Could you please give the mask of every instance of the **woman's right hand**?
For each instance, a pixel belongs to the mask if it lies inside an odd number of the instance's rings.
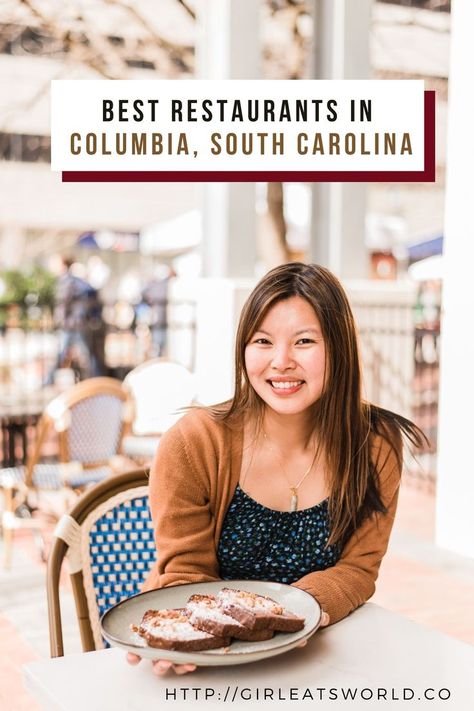
[[[161,660],[153,661],[153,671],[156,675],[161,676],[165,675],[169,669],[178,675],[182,675],[196,670],[196,665],[192,664],[187,664],[177,665],[167,660]],[[127,653],[126,657],[128,664],[134,665],[138,664],[142,658],[139,656],[131,653]]]

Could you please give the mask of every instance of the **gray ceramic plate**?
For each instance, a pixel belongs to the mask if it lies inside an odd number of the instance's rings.
[[[309,593],[285,584],[257,581],[229,580],[222,581],[174,586],[143,593],[127,599],[114,606],[103,615],[101,623],[103,637],[112,645],[150,659],[166,659],[178,664],[194,663],[200,666],[222,666],[252,662],[278,655],[295,647],[308,638],[318,629],[321,616],[321,610],[317,602]],[[130,629],[131,624],[138,625],[144,613],[150,609],[163,609],[183,607],[192,594],[215,594],[224,587],[234,588],[269,596],[288,610],[305,618],[305,626],[301,631],[293,633],[278,633],[270,640],[259,642],[248,642],[233,640],[226,653],[221,649],[200,652],[177,652],[161,650],[147,646],[145,641]]]

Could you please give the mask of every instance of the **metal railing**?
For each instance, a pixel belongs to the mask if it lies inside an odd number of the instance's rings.
[[[439,359],[440,324],[420,324],[413,303],[373,303],[351,299],[358,327],[363,366],[365,397],[374,403],[397,412],[415,421],[429,437],[430,445],[406,466],[406,474],[412,480],[433,488],[436,480]],[[25,437],[31,438],[34,423],[44,404],[34,393],[54,381],[54,373],[58,364],[71,368],[76,380],[91,375],[80,344],[73,347],[69,362],[59,364],[61,333],[53,328],[51,314],[47,309],[32,312],[12,306],[0,308],[0,419],[2,427],[0,461],[23,460],[25,451]],[[151,357],[158,355],[167,356],[193,370],[196,360],[196,304],[190,300],[173,300],[168,309],[168,322],[165,334],[153,334],[153,328],[138,320],[127,329],[104,323],[104,331],[100,335],[105,374],[122,379],[132,368]],[[164,346],[159,354],[156,350],[158,341]]]
[[[407,452],[405,471],[408,478],[433,490],[436,482],[439,372],[439,355],[440,333],[439,322],[429,325],[418,324],[417,307],[409,303],[375,303],[367,304],[355,303],[353,307],[358,324],[364,376],[365,396],[369,401],[403,415],[416,423],[429,438],[429,445],[413,457]]]
[[[48,401],[61,389],[83,379],[97,375],[105,375],[122,379],[136,366],[153,357],[170,357],[193,371],[195,355],[195,303],[181,300],[173,305],[173,316],[164,327],[132,317],[130,325],[122,328],[112,322],[101,321],[99,327],[67,332],[54,327],[51,311],[48,307],[30,307],[17,304],[0,304],[0,466],[11,466],[24,462],[35,435],[35,426]]]

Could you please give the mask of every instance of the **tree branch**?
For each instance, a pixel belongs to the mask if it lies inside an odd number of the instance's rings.
[[[194,10],[190,7],[186,0],[177,0],[178,4],[180,4],[193,19],[196,20],[196,14]]]

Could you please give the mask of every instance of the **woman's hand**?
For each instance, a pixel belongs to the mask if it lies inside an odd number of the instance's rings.
[[[321,620],[319,627],[323,627],[328,626],[330,622],[330,618],[328,614],[322,611]],[[301,648],[307,645],[307,640],[305,640],[297,646]]]
[[[153,672],[159,676],[163,676],[170,668],[178,675],[182,675],[196,670],[196,665],[192,664],[188,664],[176,665],[167,660],[157,660],[153,662]],[[135,665],[142,661],[140,656],[128,652],[126,657],[128,664]]]
[[[321,627],[325,627],[329,625],[330,623],[330,619],[329,615],[325,612],[322,612],[320,624],[319,626]]]

